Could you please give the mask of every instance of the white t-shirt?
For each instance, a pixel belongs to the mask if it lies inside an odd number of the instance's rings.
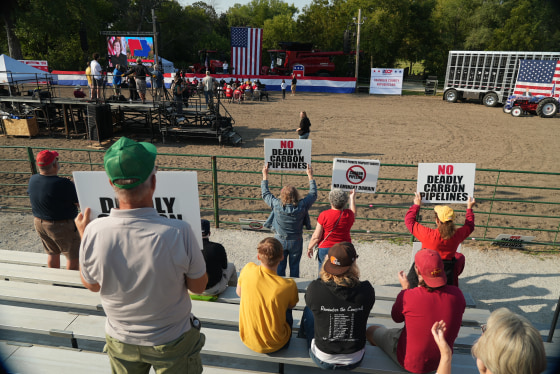
[[[83,278],[88,283],[101,285],[100,294],[103,307],[107,317],[105,330],[108,335],[124,343],[147,346],[160,345],[175,340],[191,328],[190,321],[192,306],[184,278],[198,279],[206,273],[205,261],[193,231],[189,224],[183,221],[159,216],[155,208],[141,208],[127,210],[112,209],[108,217],[95,219],[86,228],[81,242],[79,259]]]
[[[97,60],[92,60],[90,65],[91,67],[91,74],[93,75],[94,79],[101,79],[102,77],[101,72],[102,74],[102,70],[101,66]]]

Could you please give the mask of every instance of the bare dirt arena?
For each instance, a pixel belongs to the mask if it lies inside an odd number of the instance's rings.
[[[306,111],[311,121],[311,132],[313,160],[332,161],[333,157],[376,159],[383,164],[414,164],[430,162],[476,163],[477,168],[560,172],[560,118],[544,119],[535,116],[518,118],[504,114],[500,108],[489,108],[473,103],[446,103],[440,97],[412,96],[383,96],[301,93],[282,102],[279,93],[271,93],[271,102],[248,102],[241,105],[225,104],[236,123],[235,128],[243,138],[243,147],[221,147],[212,143],[186,139],[176,140],[169,138],[165,145],[157,141],[159,153],[176,153],[264,157],[263,138],[296,138],[300,111]],[[465,244],[466,268],[460,280],[462,289],[472,295],[479,307],[492,310],[504,306],[527,317],[544,332],[549,328],[560,292],[560,254],[528,254],[520,251],[497,249],[487,244],[474,242]],[[362,278],[371,280],[374,285],[398,285],[396,272],[410,268],[410,244],[385,241],[370,235],[369,240],[357,241]],[[32,218],[29,214],[1,212],[0,217],[2,228],[0,235],[0,248],[7,249],[42,252],[41,245],[32,227]],[[247,261],[256,261],[256,243],[267,234],[220,229],[214,230],[212,238],[224,244],[239,271]],[[32,139],[1,137],[0,145],[27,145],[37,147],[89,148],[96,144],[86,140],[40,137]],[[302,277],[313,278],[316,274],[316,262],[302,257]],[[413,194],[415,186],[399,187],[397,182],[392,184],[392,190]],[[360,194],[357,204],[365,204],[376,197]],[[413,197],[395,197],[399,204],[409,206]],[[326,163],[315,172],[329,176],[331,167]],[[530,213],[536,207],[526,204],[514,208]],[[260,183],[259,174],[247,176],[247,183]],[[253,202],[250,209],[267,209],[263,202]],[[560,179],[546,179],[550,187],[559,187]],[[380,214],[360,209],[357,216]],[[558,192],[554,191],[546,199],[558,201]],[[545,207],[553,215],[558,216],[557,207]],[[0,150],[3,158],[10,158],[10,150]],[[487,207],[481,202],[474,209],[484,211]],[[404,212],[399,209],[397,218],[404,219]],[[408,177],[415,177],[415,168],[408,172]],[[258,171],[262,165],[255,163],[251,167]],[[406,230],[403,221],[395,224]],[[461,224],[465,215],[459,214],[458,220]],[[513,179],[510,184],[527,182]],[[318,187],[328,188],[326,181]],[[483,235],[475,230],[473,237]],[[141,135],[136,140],[146,140]]]

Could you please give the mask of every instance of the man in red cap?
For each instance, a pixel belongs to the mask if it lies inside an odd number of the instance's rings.
[[[436,370],[440,359],[440,351],[431,334],[431,329],[436,321],[444,321],[446,326],[444,335],[448,345],[452,347],[458,334],[466,304],[463,294],[457,286],[447,285],[447,280],[442,259],[436,251],[428,249],[422,249],[415,255],[415,268],[419,281],[419,287],[411,288],[403,270],[398,273],[399,280],[403,289],[399,294],[393,306],[391,316],[396,323],[405,322],[404,328],[388,329],[382,326],[370,326],[366,333],[368,341],[373,345],[377,345],[395,361],[399,366],[412,373],[428,373]]]
[[[42,150],[36,157],[36,162],[39,169],[39,174],[35,174],[30,178],[27,192],[30,197],[35,228],[41,239],[44,248],[48,255],[47,266],[51,268],[60,268],[60,253],[66,257],[66,268],[70,270],[78,270],[79,266],[78,257],[79,253],[80,239],[74,220],[78,213],[78,199],[74,183],[66,178],[58,177],[60,166],[57,151]]]

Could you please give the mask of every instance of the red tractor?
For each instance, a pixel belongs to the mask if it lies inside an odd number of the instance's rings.
[[[197,74],[204,74],[208,70],[212,74],[223,73],[223,64],[226,60],[225,54],[216,50],[199,50],[198,54],[200,58],[200,62],[193,65],[193,72]]]
[[[353,54],[355,52],[345,53],[342,51],[324,52],[317,50],[312,50],[312,43],[286,42],[279,42],[280,49],[268,50],[271,60],[271,67],[263,67],[263,74],[282,75],[288,75],[292,73],[293,65],[300,64],[304,66],[306,76],[331,76],[335,75],[335,65],[332,61],[333,56],[337,56]]]
[[[549,118],[553,117],[558,113],[559,107],[559,102],[555,98],[542,96],[518,95],[514,95],[509,97],[503,109],[504,113],[511,113],[511,116],[518,117],[524,114],[536,114],[543,118]]]

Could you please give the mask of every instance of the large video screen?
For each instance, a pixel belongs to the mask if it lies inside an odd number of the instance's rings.
[[[107,39],[108,61],[110,67],[114,67],[118,64],[126,68],[129,64],[133,65],[136,63],[136,59],[139,57],[148,62],[153,62],[154,57],[153,44],[153,37],[142,37],[132,36],[128,37],[120,36],[109,36]]]

